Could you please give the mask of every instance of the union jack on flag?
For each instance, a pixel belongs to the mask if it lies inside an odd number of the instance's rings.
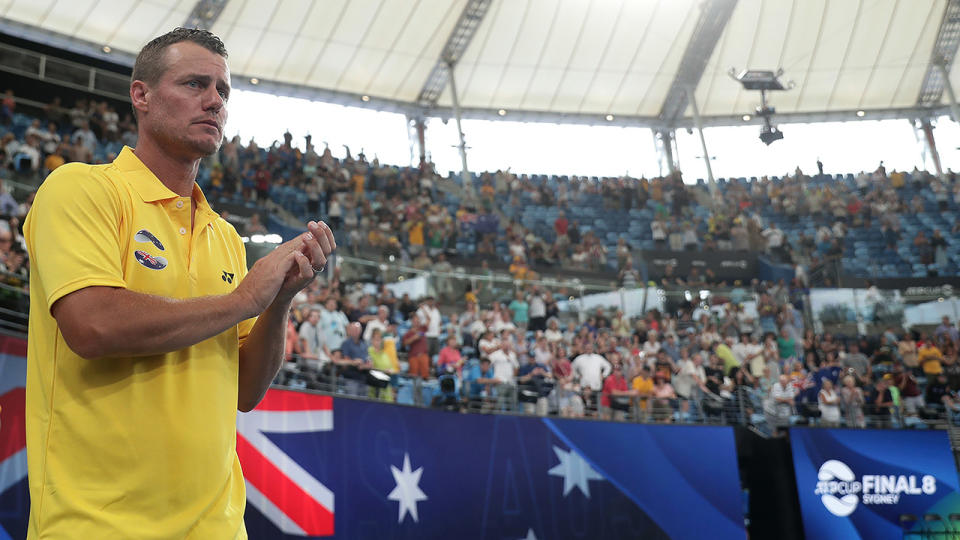
[[[282,390],[269,390],[261,403],[251,412],[238,414],[237,431],[237,453],[244,472],[248,504],[252,505],[285,534],[303,536],[332,536],[334,532],[334,494],[269,438],[266,433],[302,433],[333,430],[333,398]]]

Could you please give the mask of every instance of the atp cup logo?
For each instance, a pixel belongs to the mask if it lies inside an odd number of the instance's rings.
[[[899,503],[902,495],[933,495],[936,491],[936,478],[930,474],[920,477],[919,487],[916,475],[863,475],[859,482],[849,466],[839,460],[828,460],[821,465],[818,474],[818,480],[815,494],[821,497],[821,501],[829,512],[838,517],[846,517],[854,512],[859,503],[870,505],[891,505]]]
[[[847,465],[837,460],[829,460],[821,465],[818,474],[818,481],[815,493],[821,496],[821,500],[828,511],[839,517],[845,517],[849,515],[856,509],[859,499],[857,495],[862,489],[862,484],[856,481],[855,475]]]

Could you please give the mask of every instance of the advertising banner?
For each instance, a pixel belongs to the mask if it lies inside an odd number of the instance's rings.
[[[960,512],[960,497],[957,472],[947,433],[943,431],[867,430],[793,428],[789,431],[805,537],[809,539],[897,539],[902,538],[901,516],[907,514],[919,517],[920,523],[908,523],[907,528],[919,533],[924,530],[923,515],[933,513],[938,514],[946,521],[951,513]],[[943,524],[926,526],[942,532]]]
[[[667,266],[673,266],[673,275],[686,279],[692,268],[697,268],[700,276],[704,276],[707,269],[711,269],[718,278],[729,281],[740,280],[747,282],[757,275],[757,258],[755,254],[743,252],[725,251],[706,252],[702,251],[677,251],[643,250],[642,255],[647,267],[649,278],[658,280],[664,276]]]
[[[371,538],[570,539],[701,538],[742,540],[746,537],[733,433],[730,427],[662,426],[495,415],[463,414],[272,389],[257,410],[239,416],[238,449],[248,488],[246,524],[251,539],[319,537],[353,539]]]

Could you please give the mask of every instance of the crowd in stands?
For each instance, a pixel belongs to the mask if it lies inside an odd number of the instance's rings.
[[[523,176],[503,171],[482,174],[465,183],[438,175],[428,162],[417,168],[386,166],[359,154],[336,159],[329,148],[316,149],[308,136],[301,151],[289,133],[266,149],[234,137],[204,163],[198,180],[212,202],[234,202],[262,209],[272,203],[299,217],[324,217],[353,250],[373,252],[421,269],[452,270],[449,258],[506,264],[517,283],[515,297],[478,300],[477,291],[434,291],[441,300],[397,298],[382,283],[374,294],[340,280],[318,281],[294,304],[287,341],[289,365],[280,375],[284,382],[331,388],[392,401],[410,401],[410,380],[434,393],[430,398],[442,406],[671,421],[719,419],[777,427],[799,417],[816,417],[828,424],[911,423],[934,410],[951,411],[960,403],[956,326],[948,320],[930,335],[892,328],[877,337],[814,335],[803,326],[802,305],[808,270],[789,283],[736,283],[704,304],[672,300],[663,309],[633,317],[600,309],[579,321],[559,312],[560,294],[528,283],[549,266],[616,273],[618,282],[629,289],[646,281],[636,263],[638,250],[756,251],[809,270],[828,259],[888,257],[892,270],[956,272],[954,237],[960,221],[922,216],[949,216],[960,201],[960,185],[952,173],[939,178],[917,170],[905,173],[883,169],[843,179],[795,172],[782,178],[726,181],[716,188],[684,184],[679,174],[650,179]],[[57,100],[32,116],[19,113],[13,94],[5,93],[0,110],[0,179],[46,174],[67,161],[108,162],[126,145],[136,145],[135,127],[129,114],[121,115],[107,103],[81,99],[68,108]],[[24,286],[28,272],[20,226],[31,201],[27,195],[21,205],[0,188],[0,269]],[[713,275],[667,276],[662,283],[689,286],[721,284]],[[256,213],[241,234],[268,232]],[[755,302],[756,314],[743,308]]]
[[[940,419],[960,411],[960,369],[957,326],[947,319],[930,334],[891,328],[875,337],[819,335],[804,329],[803,316],[783,284],[756,283],[744,294],[757,302],[754,315],[728,296],[713,296],[709,305],[686,301],[660,313],[657,309],[636,317],[598,308],[581,323],[557,311],[557,296],[533,284],[517,290],[515,296],[478,307],[474,291],[466,292],[466,309],[441,312],[433,296],[416,301],[406,296],[397,299],[386,285],[371,293],[360,286],[347,286],[334,279],[328,285],[319,281],[298,298],[292,310],[287,343],[288,363],[278,379],[283,383],[413,404],[417,402],[455,410],[498,411],[670,422],[735,422],[772,430],[798,421],[848,427],[921,425],[925,420]]]
[[[262,206],[271,201],[302,219],[324,215],[337,230],[343,245],[426,269],[453,257],[483,259],[511,265],[516,278],[548,267],[602,271],[629,287],[646,279],[641,250],[682,250],[754,252],[797,267],[797,276],[802,282],[826,264],[842,263],[845,271],[866,275],[902,277],[960,273],[960,240],[954,240],[960,221],[953,212],[960,210],[960,184],[951,170],[941,178],[916,169],[910,172],[889,171],[881,164],[874,172],[837,178],[819,172],[810,177],[799,169],[782,177],[721,180],[714,190],[703,183],[685,185],[679,172],[660,178],[601,178],[518,175],[505,171],[481,173],[464,184],[458,176],[441,177],[428,162],[417,168],[384,165],[362,153],[335,159],[329,147],[316,149],[310,136],[299,146],[288,132],[266,149],[235,136],[202,165],[198,181],[210,200]],[[0,122],[9,126],[0,143],[4,170],[43,176],[66,161],[110,162],[124,145],[136,146],[135,124],[130,113],[119,114],[109,103],[80,99],[67,108],[57,98],[34,116],[17,115],[15,97],[8,90],[1,103]],[[826,272],[818,284],[836,284],[836,272]],[[707,283],[721,284],[713,275],[702,276]]]

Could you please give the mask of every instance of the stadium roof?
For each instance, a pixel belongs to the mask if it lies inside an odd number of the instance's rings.
[[[960,3],[956,0],[329,0],[278,0],[0,0],[0,31],[71,49],[110,47],[112,60],[128,63],[146,40],[197,17],[223,38],[229,50],[235,86],[246,88],[253,77],[265,91],[422,115],[428,82],[438,72],[442,91],[425,105],[441,116],[450,115],[451,97],[442,66],[453,45],[461,46],[454,73],[465,116],[494,118],[517,119],[602,123],[613,114],[613,123],[658,126],[690,126],[687,89],[695,86],[695,96],[708,125],[738,123],[759,104],[759,93],[745,91],[728,74],[731,68],[784,69],[783,82],[793,81],[794,89],[770,96],[780,121],[856,119],[855,110],[866,110],[866,118],[920,116],[942,108],[946,98],[931,63],[936,49],[947,60],[953,84],[960,88],[960,73],[951,60],[957,49]]]

